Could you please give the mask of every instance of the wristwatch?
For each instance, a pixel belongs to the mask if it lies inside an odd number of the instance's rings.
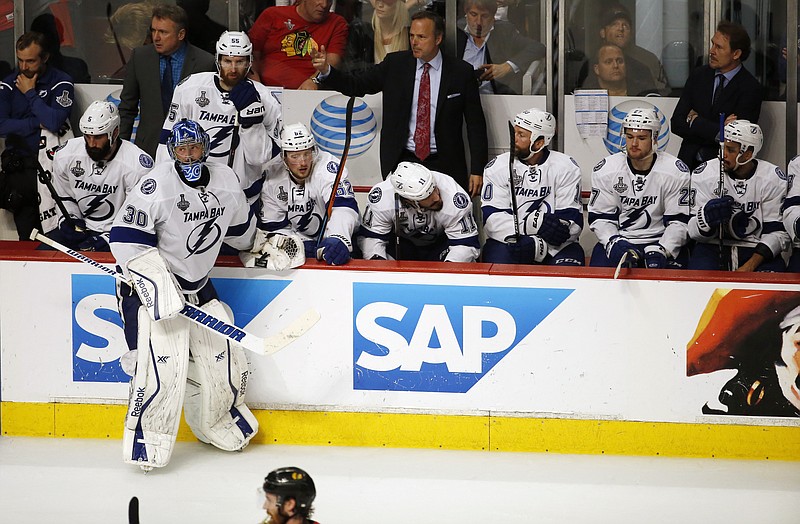
[[[310,78],[312,82],[318,85],[322,84],[321,83],[321,81],[319,78],[320,74],[318,71],[315,75]]]

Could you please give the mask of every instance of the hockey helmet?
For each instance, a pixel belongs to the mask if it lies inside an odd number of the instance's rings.
[[[247,34],[240,31],[224,31],[216,43],[216,52],[217,56],[233,56],[246,57],[252,62],[252,56],[253,46]]]
[[[399,196],[407,199],[413,202],[418,202],[426,199],[432,194],[436,186],[434,177],[431,171],[421,164],[409,162],[401,162],[397,167],[394,172],[390,174],[389,179],[395,191]]]
[[[284,467],[271,471],[265,478],[263,486],[263,491],[267,493],[272,493],[279,497],[280,502],[286,498],[292,498],[296,501],[298,512],[304,515],[308,515],[311,505],[316,497],[316,490],[314,482],[308,473],[301,469],[296,467]]]
[[[284,152],[289,151],[302,151],[317,146],[313,136],[305,125],[300,123],[286,125],[281,134],[281,148]]]
[[[209,136],[197,122],[186,119],[182,119],[174,125],[167,140],[167,146],[170,156],[175,162],[188,182],[195,182],[200,178],[202,165],[209,156],[210,148],[210,140]],[[201,144],[203,149],[202,157],[197,160],[188,159],[182,160],[177,156],[175,150],[177,147],[192,144]]]
[[[734,120],[725,125],[724,130],[724,139],[727,141],[738,142],[741,146],[741,155],[747,148],[752,147],[753,151],[751,158],[755,158],[762,147],[763,143],[763,134],[761,129],[758,125],[747,120]]]
[[[120,127],[120,118],[118,108],[113,103],[106,101],[94,101],[89,106],[81,117],[79,124],[80,131],[86,135],[100,135],[107,134],[110,142],[114,141],[114,132]]]
[[[622,128],[624,134],[624,129],[651,130],[653,140],[657,141],[661,126],[660,119],[653,108],[638,107],[630,110],[623,119]]]
[[[515,116],[513,122],[514,127],[515,125],[532,132],[530,149],[532,155],[537,153],[550,144],[552,139],[556,132],[556,121],[552,114],[536,108],[531,108],[520,113]],[[537,150],[533,151],[533,143],[541,136],[544,141],[543,147]]]

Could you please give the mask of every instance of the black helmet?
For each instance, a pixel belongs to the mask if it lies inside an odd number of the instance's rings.
[[[279,468],[269,473],[265,479],[263,486],[264,492],[272,493],[282,498],[294,498],[297,504],[298,512],[302,514],[308,514],[310,507],[316,496],[316,491],[314,483],[308,473],[301,469],[296,467]]]

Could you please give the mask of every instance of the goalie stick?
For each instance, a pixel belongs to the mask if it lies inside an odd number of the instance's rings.
[[[225,322],[206,312],[202,307],[186,303],[180,314],[199,325],[219,335],[234,341],[246,349],[261,355],[272,355],[306,333],[320,318],[319,313],[312,308],[293,321],[289,326],[277,334],[266,338],[261,338],[234,325]],[[122,275],[100,263],[41,234],[38,230],[34,229],[31,234],[31,240],[37,240],[54,248],[66,254],[75,259],[88,264],[112,276],[116,279],[127,284],[133,288],[133,284]]]
[[[322,242],[327,225],[332,213],[339,184],[341,180],[348,155],[351,141],[352,129],[352,117],[355,97],[351,96],[348,100],[346,107],[346,127],[345,131],[346,135],[343,150],[329,200],[327,204],[326,213],[323,220],[317,240],[317,247]]]

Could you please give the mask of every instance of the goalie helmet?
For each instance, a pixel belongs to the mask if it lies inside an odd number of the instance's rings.
[[[316,491],[314,483],[309,474],[300,468],[294,467],[285,467],[274,470],[268,474],[264,481],[263,488],[264,492],[274,494],[279,497],[279,504],[286,498],[294,498],[297,505],[298,513],[308,515],[311,505],[314,500],[316,495]]]
[[[550,113],[536,108],[530,108],[514,116],[513,126],[518,126],[531,132],[530,154],[526,159],[539,152],[549,145],[556,132],[556,120]],[[545,141],[541,149],[533,150],[534,143],[540,136]]]
[[[426,199],[432,194],[436,186],[433,174],[430,170],[421,164],[409,162],[401,162],[389,177],[389,179],[395,191],[399,196],[414,202],[418,202]]]
[[[174,161],[186,180],[189,182],[194,182],[200,179],[203,164],[209,156],[210,144],[209,136],[197,122],[186,119],[182,119],[174,125],[167,140],[167,146],[170,156]],[[177,147],[192,144],[201,144],[203,151],[200,159],[194,160],[190,158],[182,160],[178,157],[175,151]]]
[[[110,142],[115,141],[114,132],[120,127],[120,118],[118,109],[113,103],[105,101],[93,101],[82,115],[79,124],[79,128],[83,134],[92,136],[107,134]]]
[[[761,129],[758,125],[746,120],[735,120],[725,125],[724,130],[724,139],[727,141],[738,142],[741,146],[741,151],[739,157],[749,147],[753,147],[753,152],[751,159],[755,158],[763,144],[763,134]],[[739,161],[737,156],[737,164],[742,165]]]

